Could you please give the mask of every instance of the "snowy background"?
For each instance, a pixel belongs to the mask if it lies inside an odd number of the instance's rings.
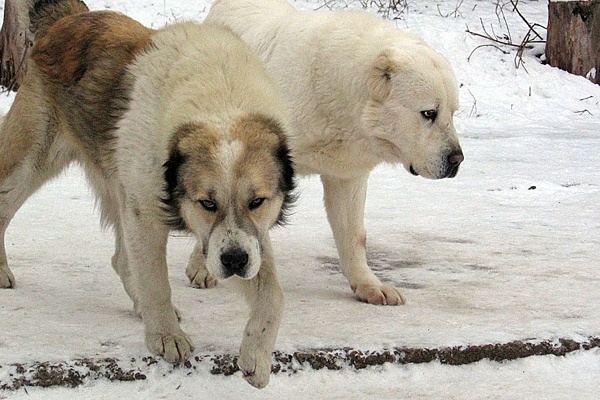
[[[472,50],[488,41],[465,33],[466,27],[482,32],[481,23],[498,34],[509,33],[518,43],[528,28],[509,6],[499,14],[496,0],[408,0],[409,8],[396,23],[399,28],[418,34],[452,62],[460,87],[461,105],[455,120],[466,159],[456,179],[433,181],[412,177],[401,167],[381,166],[373,172],[369,185],[366,219],[370,265],[382,279],[400,287],[409,303],[400,307],[378,307],[357,302],[338,269],[336,252],[322,204],[322,192],[318,178],[303,178],[299,184],[301,196],[289,225],[271,232],[286,297],[286,309],[276,348],[285,354],[322,348],[379,351],[396,348],[430,349],[491,344],[555,342],[564,339],[596,345],[561,356],[545,355],[500,362],[485,360],[454,367],[436,361],[424,364],[389,363],[359,370],[343,364],[339,370],[316,370],[296,362],[293,373],[272,374],[270,385],[261,392],[251,387],[237,373],[232,376],[211,375],[211,355],[236,355],[246,317],[246,304],[227,281],[206,292],[190,288],[184,272],[193,244],[188,237],[173,236],[168,250],[174,301],[184,315],[182,326],[193,338],[199,359],[189,368],[174,368],[161,361],[148,367],[141,323],[131,312],[131,304],[109,262],[114,248],[112,234],[100,230],[91,195],[79,168],[73,168],[34,195],[15,217],[5,237],[9,263],[17,281],[17,289],[0,292],[0,386],[14,383],[18,364],[29,366],[36,362],[75,364],[74,360],[114,358],[143,372],[147,379],[133,382],[88,379],[79,388],[28,388],[0,391],[0,398],[56,399],[113,398],[143,399],[166,398],[422,398],[595,399],[600,391],[600,261],[600,86],[540,63],[537,49],[524,53],[524,67],[515,68],[516,49],[487,47]],[[185,19],[203,20],[211,1],[165,0],[161,1],[87,0],[89,8],[118,10],[154,28]],[[547,1],[520,0],[519,10],[531,23],[547,24]],[[323,7],[323,1],[294,1],[301,10]],[[0,97],[0,113],[8,111],[13,97]],[[332,7],[355,7],[358,1],[330,1]]]

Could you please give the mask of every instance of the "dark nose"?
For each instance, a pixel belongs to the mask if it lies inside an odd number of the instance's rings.
[[[464,156],[462,152],[463,151],[458,150],[453,152],[449,154],[448,159],[448,165],[449,165],[447,177],[451,178],[455,177],[458,172],[459,167],[460,165],[464,160]]]
[[[241,276],[243,271],[246,266],[248,262],[248,254],[244,251],[240,249],[232,249],[221,254],[220,258],[221,262],[224,267],[231,275],[235,274]]]
[[[462,152],[463,151],[456,151],[452,153],[451,153],[448,158],[449,164],[453,166],[457,166],[461,164],[464,160],[464,156]]]

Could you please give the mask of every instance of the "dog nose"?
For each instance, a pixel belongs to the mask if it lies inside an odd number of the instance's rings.
[[[453,167],[458,167],[464,160],[464,156],[462,152],[463,151],[455,151],[448,156],[448,160],[449,164]]]
[[[225,268],[230,274],[236,274],[241,276],[244,269],[248,262],[248,254],[244,251],[240,249],[234,249],[228,251],[221,254],[220,259],[222,264]]]
[[[458,150],[453,152],[449,154],[448,159],[448,167],[447,176],[448,178],[452,178],[456,176],[457,175],[460,164],[464,161],[464,156],[462,152],[463,151]]]

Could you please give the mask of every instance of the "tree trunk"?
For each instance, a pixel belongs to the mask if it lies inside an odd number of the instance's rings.
[[[27,69],[27,58],[29,50],[33,44],[32,35],[29,29],[29,12],[34,0],[5,0],[3,25],[0,31],[0,85],[5,87],[8,90],[16,91],[20,85],[23,77]]]
[[[566,1],[556,2],[551,0],[549,4],[548,23],[548,32],[546,48],[546,56],[548,64],[578,75],[584,76],[596,84],[600,83],[600,0],[578,1]]]

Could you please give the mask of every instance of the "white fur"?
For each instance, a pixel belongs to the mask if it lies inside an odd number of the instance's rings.
[[[287,116],[261,66],[231,34],[213,27],[185,24],[166,29],[154,35],[157,50],[151,50],[141,56],[131,70],[138,78],[134,87],[131,106],[121,123],[117,157],[121,182],[132,182],[124,191],[124,211],[123,226],[131,267],[137,280],[140,307],[146,326],[147,343],[152,350],[173,335],[177,350],[187,352],[189,341],[180,331],[170,303],[170,292],[166,278],[165,249],[167,230],[154,223],[158,210],[156,187],[163,184],[161,167],[167,158],[166,150],[173,128],[187,122],[207,122],[224,134],[226,144],[230,125],[239,115],[256,112],[272,116],[285,123]],[[244,278],[251,279],[244,289],[253,293],[250,297],[253,312],[248,324],[260,326],[260,332],[246,333],[241,350],[242,357],[260,360],[260,365],[240,365],[253,385],[263,387],[269,382],[270,360],[283,307],[281,289],[275,275],[269,240],[264,245],[267,251],[262,254],[257,237],[251,237],[235,227],[233,221],[225,221],[211,235],[208,242],[208,266],[215,275],[222,277],[220,255],[226,247],[237,245],[249,252],[250,263]],[[226,180],[223,184],[228,188],[233,185],[232,171],[242,145],[234,141],[222,146],[219,156]],[[198,205],[187,202],[184,206],[183,214],[190,229],[200,238],[207,236],[207,227],[197,222]],[[186,47],[196,47],[198,52],[188,52],[188,57],[180,58],[175,53]],[[133,208],[148,216],[147,220],[134,216]],[[148,239],[149,235],[162,239],[155,247]],[[261,232],[266,238],[273,219]],[[229,188],[229,196],[235,196],[235,192]],[[148,139],[148,131],[155,135]],[[139,245],[144,251],[136,251]]]
[[[243,230],[237,229],[232,230],[227,225],[229,224],[223,224],[213,231],[208,242],[208,249],[206,263],[208,271],[215,277],[220,279],[227,278],[226,272],[221,263],[220,256],[229,249],[236,248],[240,248],[247,252],[249,257],[248,266],[245,275],[240,277],[247,279],[254,278],[260,267],[260,245],[256,237],[246,234]]]
[[[457,86],[449,63],[417,37],[401,32],[389,23],[363,12],[340,11],[306,12],[297,11],[285,0],[215,0],[206,21],[228,26],[256,51],[276,81],[293,117],[294,128],[289,139],[297,170],[300,174],[320,174],[323,181],[328,219],[333,231],[340,259],[340,267],[359,299],[375,304],[402,304],[404,300],[396,288],[381,283],[367,266],[365,245],[366,235],[363,222],[367,180],[371,169],[383,162],[404,164],[405,168],[425,177],[435,179],[447,176],[449,169],[449,153],[461,151],[452,118],[458,106]],[[438,116],[434,122],[425,119],[420,112],[437,109]]]

